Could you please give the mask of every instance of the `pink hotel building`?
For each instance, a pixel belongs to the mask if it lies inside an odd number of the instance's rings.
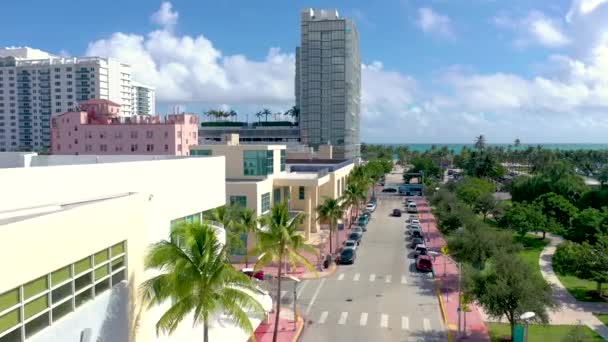
[[[129,117],[119,117],[120,105],[109,100],[95,99],[79,103],[80,111],[66,113],[53,117],[51,121],[51,153],[62,155],[85,155],[89,154],[102,155],[178,155],[182,156],[189,155],[190,146],[198,145],[198,117],[192,114],[182,114],[168,115],[163,123],[159,116],[153,116],[141,115]]]

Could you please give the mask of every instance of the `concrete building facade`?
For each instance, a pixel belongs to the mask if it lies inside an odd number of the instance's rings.
[[[0,151],[43,150],[50,146],[50,122],[51,116],[73,110],[81,102],[96,98],[110,100],[120,105],[120,115],[129,116],[133,114],[133,91],[130,66],[114,59],[95,57],[58,57],[40,50],[26,48],[0,48]],[[154,97],[154,90],[148,92],[150,98]]]
[[[153,87],[134,81],[131,82],[132,97],[131,102],[132,108],[131,113],[135,115],[156,115],[155,100],[155,90]]]
[[[52,118],[52,139],[51,150],[53,154],[92,155],[188,155],[190,146],[198,143],[198,116],[191,114],[177,114],[167,115],[163,122],[158,116],[142,115],[137,115],[129,117],[119,116],[121,106],[108,100],[95,99],[80,103],[78,111],[65,113]]]
[[[334,152],[337,158],[352,159],[359,157],[360,151],[361,62],[359,48],[359,35],[354,22],[349,19],[341,18],[336,10],[310,9],[301,12],[301,44],[296,50],[296,66],[295,87],[296,105],[300,111],[300,131],[301,143],[317,148],[320,144],[330,144],[334,146]]]

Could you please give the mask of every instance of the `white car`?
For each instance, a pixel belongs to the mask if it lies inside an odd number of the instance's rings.
[[[356,249],[357,247],[357,242],[353,240],[345,240],[343,244],[343,248],[349,248]]]
[[[373,203],[369,203],[367,204],[365,209],[370,211],[371,212],[375,211],[376,209],[376,205]]]
[[[411,222],[412,225],[420,225],[420,221],[417,219],[412,219]]]

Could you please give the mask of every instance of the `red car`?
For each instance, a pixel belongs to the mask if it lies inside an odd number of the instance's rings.
[[[416,260],[416,269],[419,271],[428,272],[432,272],[433,268],[432,262],[430,256],[426,255],[420,255]]]
[[[245,274],[251,277],[255,278],[259,280],[264,280],[264,271],[262,270],[256,272],[255,273],[253,268],[243,268],[241,271]]]

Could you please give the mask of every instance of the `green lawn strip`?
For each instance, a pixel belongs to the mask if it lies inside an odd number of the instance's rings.
[[[523,245],[524,249],[517,254],[522,258],[522,260],[527,263],[540,275],[540,266],[539,262],[540,254],[549,241],[546,239],[542,240],[538,237],[530,234],[523,236],[516,234],[515,236],[515,240]]]
[[[577,326],[571,325],[537,325],[533,324],[529,326],[529,335],[528,342],[566,341],[570,333],[577,328]],[[492,342],[506,341],[510,333],[510,325],[507,323],[501,323],[487,322]],[[604,340],[600,336],[587,326],[579,326],[580,330],[580,336],[584,338],[587,341],[591,342]]]
[[[604,325],[608,326],[608,314],[594,314],[598,319],[604,323]]]
[[[560,281],[569,292],[570,294],[574,296],[577,300],[585,302],[601,302],[605,300],[598,296],[596,291],[597,287],[596,282],[578,278],[578,277],[570,275],[563,275],[557,274]]]

